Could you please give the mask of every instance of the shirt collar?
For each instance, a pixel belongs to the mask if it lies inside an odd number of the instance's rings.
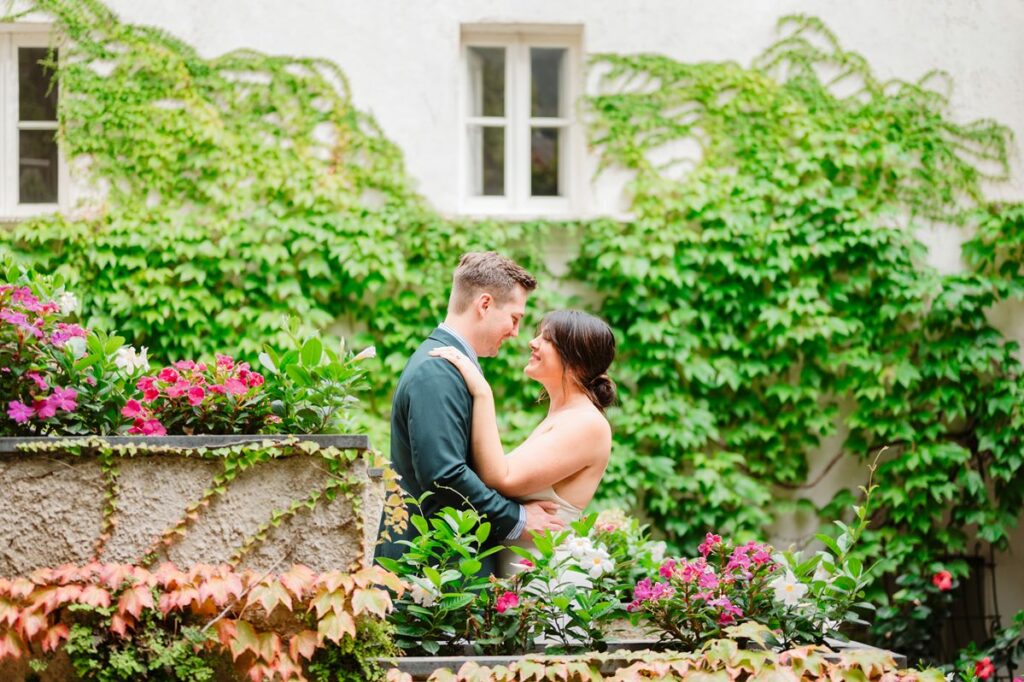
[[[442,322],[439,326],[439,328],[447,332],[453,336],[462,348],[463,351],[472,359],[474,363],[479,364],[478,355],[469,343],[455,330],[450,326]]]

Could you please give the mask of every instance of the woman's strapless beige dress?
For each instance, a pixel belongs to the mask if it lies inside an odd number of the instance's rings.
[[[557,494],[552,486],[540,491],[518,498],[519,502],[525,503],[535,501],[547,501],[554,502],[558,507],[556,516],[566,524],[566,529],[569,529],[569,524],[579,520],[584,511]],[[522,569],[515,565],[521,560],[520,556],[505,548],[499,553],[498,564],[498,572],[500,576],[507,577]],[[524,532],[526,537],[507,543],[532,550],[536,549],[529,534]]]

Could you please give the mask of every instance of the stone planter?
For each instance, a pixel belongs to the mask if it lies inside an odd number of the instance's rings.
[[[36,568],[91,561],[139,564],[148,553],[151,565],[167,559],[180,566],[234,561],[239,568],[260,571],[285,570],[296,562],[319,572],[355,568],[371,561],[384,499],[381,470],[368,467],[368,458],[359,456],[345,466],[346,492],[305,504],[321,490],[338,491],[339,476],[329,472],[322,448],[369,453],[369,442],[365,436],[326,436],[206,436],[110,437],[103,442],[120,449],[105,461],[91,439],[0,438],[0,576],[26,575]],[[278,444],[277,456],[245,468],[217,448],[256,443]],[[56,443],[69,447],[38,452],[31,449]],[[228,469],[238,472],[227,483],[222,479]],[[295,439],[312,444],[300,449]],[[134,453],[121,446],[138,446]]]

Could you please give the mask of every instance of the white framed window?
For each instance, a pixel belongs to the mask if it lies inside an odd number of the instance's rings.
[[[14,220],[57,209],[66,203],[69,176],[56,139],[58,126],[57,111],[59,87],[52,79],[52,71],[44,64],[59,56],[59,49],[51,46],[51,34],[34,26],[30,29],[19,30],[16,24],[6,30],[0,29],[0,220]]]
[[[575,106],[581,91],[580,36],[579,28],[494,26],[462,27],[462,58],[460,180],[463,213],[516,216],[569,214],[579,211],[583,146]]]

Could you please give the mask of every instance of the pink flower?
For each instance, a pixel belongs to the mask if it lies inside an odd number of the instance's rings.
[[[129,418],[133,418],[141,417],[144,413],[142,406],[136,399],[129,399],[125,404],[121,412],[122,416]]]
[[[176,383],[180,377],[178,372],[174,368],[166,367],[159,372],[158,377],[161,381],[171,384]]]
[[[13,420],[18,423],[23,423],[29,420],[33,414],[32,408],[19,401],[10,401],[8,405],[7,415]]]
[[[514,564],[524,570],[529,570],[534,568],[535,564],[531,561],[527,559],[523,558]]]
[[[174,367],[179,370],[183,371],[187,371],[195,369],[195,363],[190,360],[182,360],[174,363]]]
[[[48,400],[54,404],[56,408],[68,412],[74,411],[77,407],[77,391],[73,388],[64,388],[56,387]]]
[[[662,564],[659,569],[659,573],[662,577],[667,578],[671,577],[675,568],[676,564],[675,560],[670,558],[665,560]]]
[[[34,401],[33,408],[37,415],[41,419],[47,419],[55,416],[57,409],[57,405],[49,400],[47,399],[38,399]]]
[[[503,613],[510,608],[514,608],[518,606],[519,602],[519,598],[517,594],[513,592],[504,592],[498,599],[496,603],[496,609],[498,613]]]
[[[19,304],[26,309],[32,312],[37,312],[41,310],[42,306],[37,298],[33,295],[28,287],[22,287],[14,290],[12,294],[12,302]]]
[[[143,402],[150,403],[156,400],[159,396],[159,391],[155,388],[144,390],[143,395]]]
[[[233,395],[244,395],[248,390],[243,382],[235,378],[228,378],[224,383],[226,390]]]
[[[714,589],[718,587],[719,583],[718,577],[711,570],[705,571],[707,572],[702,573],[698,580],[698,584],[701,588],[710,589]]]
[[[190,386],[188,382],[180,379],[165,389],[165,394],[170,398],[175,399],[185,394],[189,390]]]
[[[263,375],[257,372],[250,372],[248,376],[247,385],[250,387],[256,387],[260,386],[264,384],[264,379]]]
[[[229,371],[234,368],[234,360],[229,356],[224,355],[220,354],[216,354],[216,365],[218,369]]]
[[[225,395],[226,391],[224,386],[219,384],[214,384],[207,387],[210,391],[212,393],[220,395]]]
[[[26,372],[25,376],[33,381],[40,390],[48,390],[48,385],[45,379],[37,372],[31,371],[33,372]]]
[[[722,537],[707,531],[706,535],[705,542],[699,545],[698,550],[705,558],[709,555],[713,548],[722,543]]]
[[[23,313],[19,312],[15,312],[7,308],[0,309],[0,319],[12,324],[19,326],[28,326],[28,317]]]
[[[981,679],[989,679],[996,670],[989,657],[985,657],[977,662],[975,668],[975,675]]]
[[[204,389],[199,386],[193,386],[188,391],[188,400],[191,406],[196,406],[201,404],[206,394]]]
[[[932,578],[933,584],[941,591],[946,591],[951,590],[953,586],[952,581],[952,576],[950,572],[945,569],[934,574]]]
[[[85,338],[87,334],[86,330],[78,325],[74,324],[57,323],[56,330],[51,333],[50,338],[51,343],[58,348],[63,348],[69,339],[77,337],[80,338]]]
[[[166,435],[166,428],[156,419],[147,419],[141,426],[141,431],[143,435],[152,436],[162,436]]]
[[[155,388],[155,384],[156,380],[155,377],[149,376],[140,377],[136,384],[136,388],[141,391],[146,391]]]

